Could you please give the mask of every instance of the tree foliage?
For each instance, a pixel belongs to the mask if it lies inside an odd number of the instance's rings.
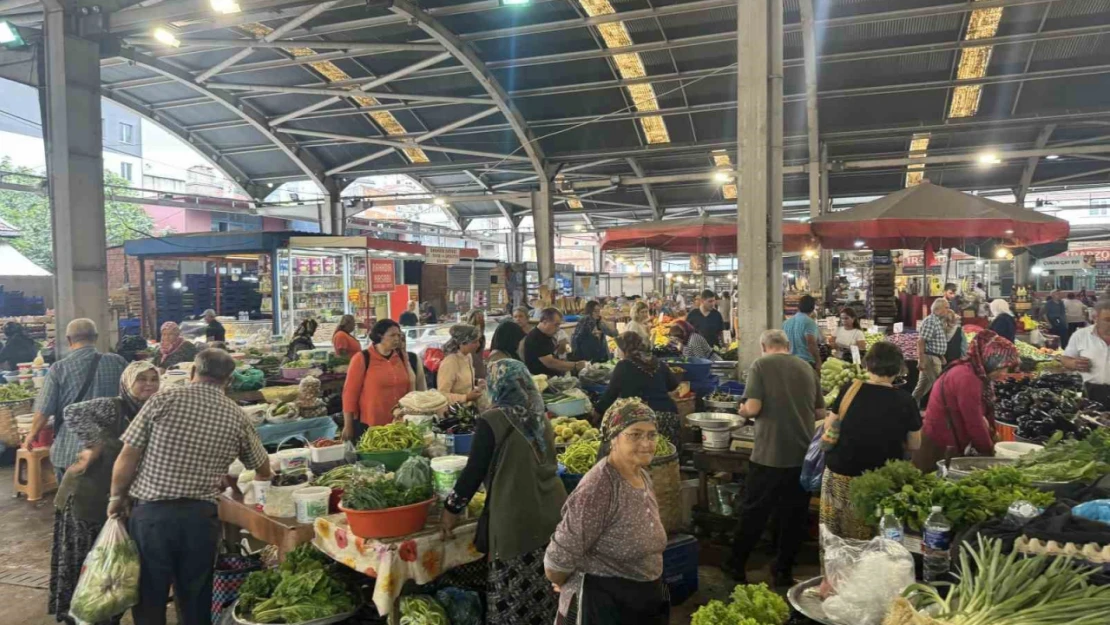
[[[12,241],[13,246],[34,263],[50,271],[54,271],[50,205],[47,195],[0,188],[0,217],[20,231],[21,236]],[[126,241],[154,235],[154,222],[138,204],[115,201],[109,201],[104,205],[107,246],[119,245]],[[16,173],[3,179],[6,183],[34,186],[45,185],[41,178],[31,177],[33,171],[27,168],[15,167],[7,157],[0,159],[0,171]],[[126,193],[128,181],[105,170],[105,184],[113,185],[115,194]]]

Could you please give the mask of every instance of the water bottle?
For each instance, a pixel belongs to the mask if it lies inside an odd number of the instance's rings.
[[[924,526],[922,542],[922,551],[924,563],[924,578],[926,582],[934,582],[939,580],[949,572],[950,566],[950,546],[952,535],[952,523],[943,515],[941,506],[933,506]]]
[[[880,533],[880,537],[902,544],[904,536],[903,526],[899,518],[895,516],[892,508],[885,508],[879,524]]]

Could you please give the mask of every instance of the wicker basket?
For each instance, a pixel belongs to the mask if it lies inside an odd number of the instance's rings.
[[[685,398],[674,398],[677,409],[677,413],[681,419],[688,415],[693,413],[695,410],[695,396],[692,395]]]
[[[678,455],[676,451],[670,455],[657,457],[652,461],[649,471],[658,505],[660,517],[665,530],[669,533],[682,529],[681,480],[680,476]]]
[[[15,419],[16,415],[26,414],[31,411],[32,405],[32,400],[27,399],[15,401],[5,402],[0,402],[0,443],[8,447],[17,447],[20,443],[20,439]]]

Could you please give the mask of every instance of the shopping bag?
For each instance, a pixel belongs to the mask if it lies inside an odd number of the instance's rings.
[[[824,434],[824,423],[820,423],[816,429],[804,459],[800,480],[800,485],[806,492],[815,493],[820,492],[825,466],[825,451],[822,445],[822,438]]]
[[[443,350],[439,348],[426,348],[424,356],[424,365],[427,370],[434,373],[438,371],[441,363],[445,356]]]
[[[263,569],[261,559],[256,556],[248,556],[225,554],[218,558],[213,577],[213,589],[211,609],[212,622],[217,623],[223,610],[236,601],[240,587],[251,572]]]
[[[80,622],[93,623],[107,621],[137,604],[139,599],[140,559],[136,543],[129,537],[122,519],[113,517],[108,519],[84,561],[70,604],[70,615]]]

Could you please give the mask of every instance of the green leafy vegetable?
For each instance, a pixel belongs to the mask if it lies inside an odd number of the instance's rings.
[[[401,614],[400,625],[451,625],[443,606],[431,596],[422,595],[401,596],[399,608]]]
[[[769,589],[765,583],[757,585],[740,585],[736,586],[730,596],[732,600],[732,608],[737,610],[746,617],[751,618],[764,625],[780,625],[786,621],[789,616],[789,607],[783,598]]]
[[[1059,431],[1049,440],[1044,449],[1026,455],[1019,459],[1016,465],[1023,475],[1034,481],[1057,482],[1092,481],[1110,472],[1110,430],[1098,428],[1083,440],[1064,439]]]
[[[426,501],[432,497],[432,489],[430,483],[421,485],[406,489],[399,486],[395,480],[380,480],[372,482],[362,482],[355,484],[348,490],[344,491],[342,502],[343,507],[352,510],[379,510],[404,506]]]
[[[257,571],[250,574],[239,589],[238,615],[258,623],[299,623],[353,611],[356,607],[356,597],[342,580],[336,576],[337,565],[310,545],[304,544],[291,551],[277,570]]]
[[[109,519],[86,558],[78,582],[71,599],[70,614],[77,619],[92,623],[107,621],[138,603],[140,564],[138,549],[134,541],[129,537],[118,519]]]
[[[397,470],[395,480],[399,488],[406,490],[421,487],[431,487],[432,483],[433,473],[428,459],[420,456],[412,456],[405,461]]]

